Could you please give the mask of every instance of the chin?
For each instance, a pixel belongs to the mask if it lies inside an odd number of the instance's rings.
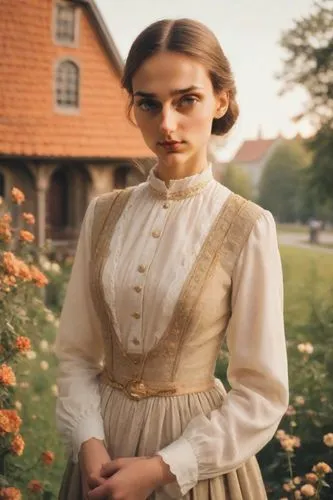
[[[187,154],[181,153],[168,153],[170,154],[158,155],[158,157],[159,163],[165,165],[165,167],[172,169],[176,169],[182,167],[187,163],[189,158]]]

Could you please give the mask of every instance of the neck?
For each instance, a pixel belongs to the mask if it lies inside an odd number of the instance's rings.
[[[186,162],[182,164],[178,164],[172,165],[165,163],[160,159],[155,169],[155,173],[157,177],[163,181],[168,185],[171,180],[182,179],[200,173],[208,167],[207,155],[206,154],[204,158],[196,159],[197,160],[191,159]]]

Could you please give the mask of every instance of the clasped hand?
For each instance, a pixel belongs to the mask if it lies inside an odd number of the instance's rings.
[[[103,478],[103,482],[89,491],[88,496],[89,500],[146,500],[153,491],[160,486],[174,480],[174,476],[170,472],[168,467],[160,456],[153,457],[120,458],[113,460],[103,465],[100,472],[101,478]]]

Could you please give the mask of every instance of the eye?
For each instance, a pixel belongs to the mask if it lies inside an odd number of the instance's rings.
[[[199,98],[196,96],[192,95],[188,95],[181,98],[178,105],[182,107],[190,107],[194,106],[198,101],[199,103]]]
[[[151,99],[142,99],[136,103],[136,106],[140,109],[145,112],[149,112],[158,110],[159,108],[159,104],[158,102]]]

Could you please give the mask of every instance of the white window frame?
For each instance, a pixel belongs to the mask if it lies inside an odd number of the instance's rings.
[[[81,91],[82,73],[81,68],[79,62],[75,58],[71,57],[64,57],[57,60],[54,66],[54,74],[53,81],[54,93],[53,91],[54,97],[54,108],[57,113],[62,114],[70,114],[72,115],[79,114],[80,110],[81,98]],[[57,79],[59,67],[65,62],[72,63],[77,67],[78,73],[78,86],[77,90],[78,94],[77,102],[77,106],[67,105],[59,105],[57,99]]]
[[[80,32],[79,34],[80,22],[80,9],[76,6],[64,0],[54,0],[53,5],[52,34],[53,44],[57,45],[75,48],[79,47],[79,38]],[[58,38],[57,36],[58,6],[63,5],[73,9],[74,13],[74,41],[65,41]]]

